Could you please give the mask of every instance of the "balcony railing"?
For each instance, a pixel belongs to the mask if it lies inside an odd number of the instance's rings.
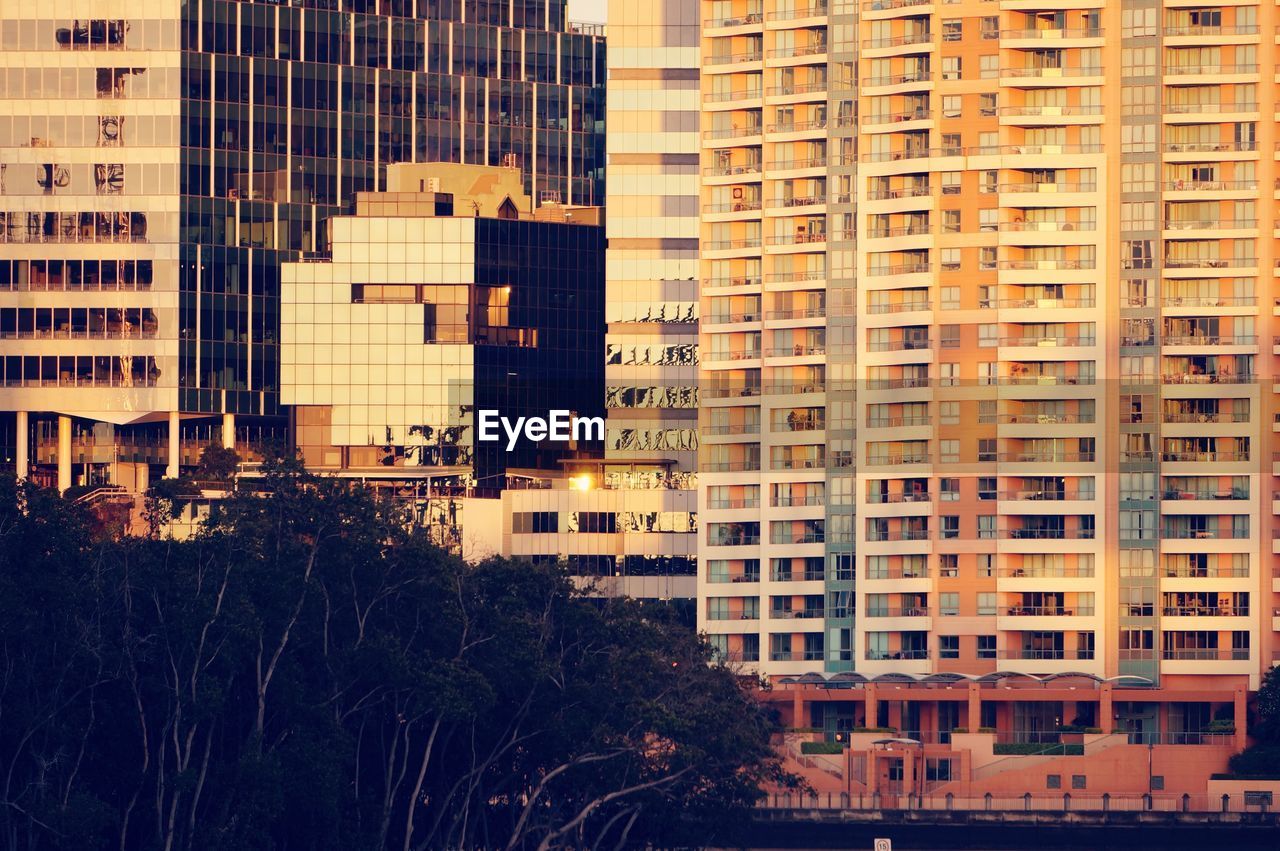
[[[928,491],[918,491],[916,492],[892,493],[885,494],[873,492],[868,493],[866,501],[870,504],[923,503],[930,502],[932,497]]]
[[[1095,611],[1093,606],[1066,607],[1062,606],[1023,606],[1016,605],[1005,608],[1002,614],[1011,617],[1032,617],[1045,616],[1068,617],[1079,616],[1090,617],[1094,615]]]
[[[1253,383],[1254,375],[1247,373],[1240,374],[1234,373],[1222,373],[1215,372],[1198,374],[1186,373],[1163,374],[1161,383],[1168,384],[1246,384]]]
[[[1015,78],[1049,78],[1072,77],[1087,77],[1102,76],[1104,72],[1102,66],[1083,66],[1079,67],[1039,67],[1005,68],[1000,69],[1000,76]]]
[[[763,15],[759,13],[750,13],[748,14],[730,17],[707,19],[704,24],[706,28],[726,28],[761,24],[763,21]]]
[[[1070,193],[1093,192],[1097,190],[1097,184],[1090,182],[1065,182],[1045,183],[1025,182],[998,184],[996,188],[998,192],[1005,193]]]
[[[1091,529],[1007,529],[1001,530],[1001,537],[1008,540],[1091,540],[1095,538],[1095,530]]]
[[[1256,219],[1205,219],[1201,220],[1164,220],[1163,227],[1168,230],[1185,230],[1208,229],[1212,230],[1225,229],[1249,229],[1256,228],[1258,224]]]
[[[1161,453],[1162,460],[1166,462],[1231,462],[1248,461],[1251,454],[1247,451],[1165,451]]]
[[[705,64],[708,66],[716,66],[761,61],[763,57],[762,51],[757,50],[743,53],[713,55],[708,58]]]
[[[897,36],[881,38],[862,39],[862,45],[863,49],[873,49],[895,47],[930,43],[933,38],[932,32],[918,32]]]
[[[927,339],[922,340],[897,340],[869,342],[867,348],[868,352],[884,352],[930,350],[932,343]]]
[[[1034,39],[1051,40],[1097,38],[1102,38],[1105,31],[1101,28],[1044,28],[1040,29],[1016,29],[1000,30],[1001,39]]]
[[[1167,191],[1216,191],[1255,190],[1258,186],[1258,180],[1202,180],[1182,179],[1184,180],[1166,181],[1163,188]]]
[[[1176,649],[1164,649],[1161,653],[1162,660],[1177,661],[1196,660],[1194,661],[1248,661],[1250,657],[1250,652],[1248,648],[1219,649],[1215,648],[1178,648]],[[1209,734],[1183,734],[1191,736],[1200,736]]]
[[[1254,63],[1239,63],[1237,64],[1202,64],[1166,65],[1163,73],[1167,76],[1207,75],[1252,74],[1258,72],[1258,65]]]
[[[1161,534],[1161,539],[1166,540],[1243,540],[1249,538],[1248,530],[1220,529],[1181,529],[1162,529]]]
[[[1196,606],[1167,606],[1163,608],[1163,615],[1167,617],[1249,617],[1250,608],[1246,605],[1240,606],[1220,605]]]
[[[1166,36],[1209,36],[1232,35],[1250,35],[1259,33],[1258,25],[1184,25],[1182,26],[1165,26],[1162,33]]]
[[[1162,338],[1161,343],[1166,346],[1193,346],[1216,345],[1256,345],[1258,341],[1256,335],[1212,335],[1194,334],[1192,335],[1169,335]]]

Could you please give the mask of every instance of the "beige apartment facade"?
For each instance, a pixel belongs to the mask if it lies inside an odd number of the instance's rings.
[[[700,624],[726,656],[775,679],[815,672],[910,678],[1080,675],[1142,689],[1253,689],[1274,660],[1277,609],[1272,527],[1277,14],[1274,4],[872,0],[864,3],[757,2],[702,3],[702,402]],[[1107,722],[1126,729],[1198,728],[1204,708],[1168,713],[1136,699]]]

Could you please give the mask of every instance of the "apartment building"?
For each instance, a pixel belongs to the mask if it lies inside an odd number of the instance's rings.
[[[0,393],[0,457],[20,475],[61,487],[109,482],[140,490],[158,475],[174,476],[197,462],[204,446],[219,442],[252,459],[265,442],[288,440],[280,397],[280,264],[326,250],[327,220],[351,209],[356,193],[385,189],[388,163],[436,161],[515,167],[534,202],[598,205],[603,201],[604,38],[568,25],[564,0],[467,3],[430,0],[306,0],[285,4],[226,0],[60,0],[56,3],[0,3]]]
[[[1222,708],[1253,687],[1276,657],[1276,583],[1273,550],[1274,362],[1277,9],[1269,3],[1133,2],[708,0],[702,4],[702,367],[699,624],[727,657],[779,681],[824,675],[918,683],[1078,676],[1125,694],[1083,720],[1152,732],[1195,729]],[[1060,705],[1043,717],[1009,705],[1000,726],[1023,731],[1067,723]],[[930,715],[928,698],[916,692],[902,730],[961,723],[958,714]]]

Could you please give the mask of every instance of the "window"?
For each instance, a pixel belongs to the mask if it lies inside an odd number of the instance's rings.
[[[943,578],[954,578],[958,577],[958,554],[952,553],[947,553],[939,555],[940,576]]]
[[[548,512],[514,512],[512,516],[512,533],[558,533],[558,512],[550,511]]]
[[[941,424],[946,425],[958,425],[960,421],[960,406],[958,402],[954,401],[944,401],[939,403],[939,412]]]
[[[996,615],[996,594],[993,592],[980,592],[977,596],[977,615]]]
[[[993,462],[997,460],[997,440],[994,438],[982,438],[978,440],[978,456],[977,460],[980,462]]]
[[[998,54],[982,55],[979,59],[980,78],[989,79],[997,78],[999,74],[1000,63]]]
[[[951,616],[958,615],[960,610],[959,601],[959,594],[956,592],[944,592],[939,595],[939,600],[940,614],[946,616]]]
[[[941,271],[959,271],[961,267],[961,249],[957,248],[944,248],[940,250],[941,264]]]
[[[960,287],[950,286],[940,288],[940,301],[942,310],[955,310],[960,308]]]
[[[994,246],[981,246],[979,253],[979,269],[989,271],[997,268],[998,256],[998,249]],[[989,302],[986,306],[990,306]]]
[[[943,635],[939,637],[939,658],[946,659],[955,659],[959,658],[959,636],[953,635]]]
[[[1072,775],[1072,789],[1082,790],[1087,788],[1087,780],[1086,775]]]
[[[961,57],[955,56],[943,57],[942,62],[942,80],[960,80],[962,71],[962,64]]]
[[[612,512],[571,512],[567,531],[583,533],[613,533],[617,532],[616,514]]]
[[[961,229],[961,210],[942,210],[942,229],[944,233],[958,233]]]
[[[992,659],[996,658],[996,635],[981,635],[977,637],[977,658],[984,659]]]
[[[981,553],[977,555],[977,575],[980,577],[992,577],[994,574],[994,558],[993,554]],[[981,521],[980,523],[980,531],[981,529]]]
[[[958,348],[960,344],[960,326],[952,324],[942,325],[940,331],[940,348]]]
[[[1046,788],[1051,789],[1061,789],[1061,775],[1055,774],[1046,775]]]
[[[993,92],[984,92],[979,95],[980,116],[991,117],[997,115],[998,109],[998,94]]]
[[[959,516],[953,515],[944,515],[940,517],[941,523],[940,537],[944,539],[954,539],[959,537]]]
[[[960,458],[959,449],[959,440],[948,439],[939,441],[940,451],[940,463],[958,463]]]
[[[943,478],[939,480],[940,496],[940,501],[958,501],[960,497],[959,479],[955,478]]]
[[[942,21],[942,37],[943,41],[948,42],[960,41],[962,38],[962,21],[958,19],[952,19]]]
[[[961,191],[961,172],[943,172],[941,175],[941,192],[945,195],[958,195]],[[958,134],[948,134],[955,137],[955,145],[959,146],[959,139]]]
[[[980,477],[977,482],[978,496],[979,500],[993,500],[997,498],[997,479],[994,477]]]
[[[978,539],[994,539],[996,536],[996,515],[979,515],[977,519],[978,523]]]
[[[981,18],[980,23],[981,38],[984,40],[995,40],[999,38],[999,16],[988,16]]]
[[[999,346],[998,325],[991,323],[978,325],[979,347],[994,347]]]

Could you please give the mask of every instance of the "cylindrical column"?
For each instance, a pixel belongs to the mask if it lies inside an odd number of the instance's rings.
[[[179,476],[180,463],[179,413],[172,410],[169,414],[168,441],[168,462],[165,477],[175,479]]]
[[[16,414],[15,441],[16,445],[16,476],[18,480],[26,479],[29,474],[29,451],[30,441],[28,412],[19,410]]]
[[[235,414],[231,413],[224,413],[222,419],[222,448],[235,450]]]
[[[58,489],[61,494],[71,487],[72,481],[71,458],[72,432],[72,425],[70,416],[60,415],[58,419],[57,481]]]

